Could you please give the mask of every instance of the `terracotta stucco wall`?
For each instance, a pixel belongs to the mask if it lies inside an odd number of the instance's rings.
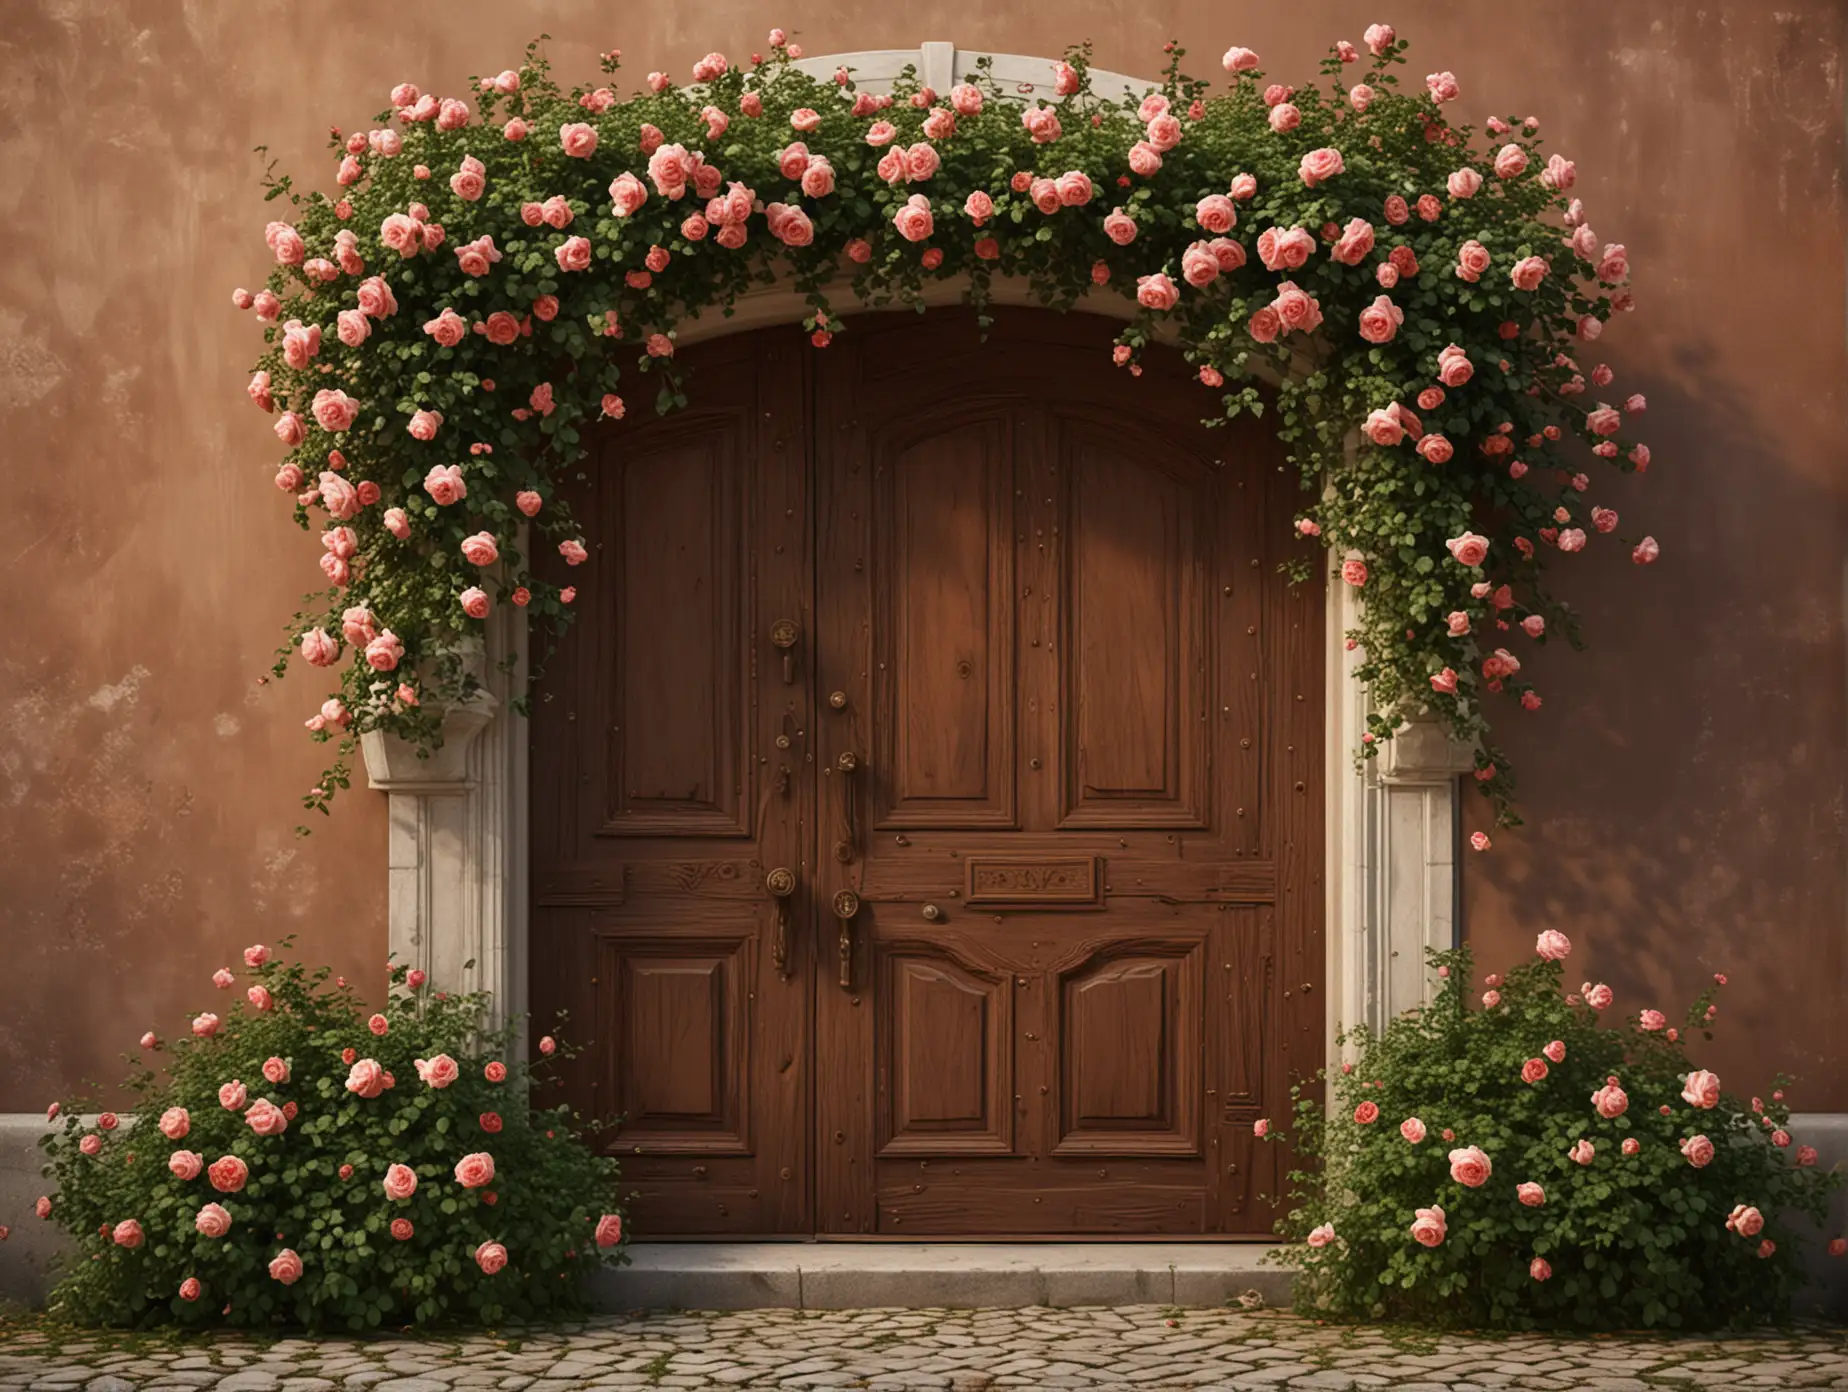
[[[589,72],[594,50],[621,45],[636,75],[658,65],[682,74],[708,48],[747,53],[773,22],[790,25],[814,54],[949,39],[964,47],[1041,54],[1088,35],[1109,68],[1153,72],[1163,40],[1178,36],[1208,74],[1229,42],[1256,47],[1279,76],[1309,75],[1325,44],[1385,17],[1415,42],[1415,64],[1459,71],[1468,114],[1533,111],[1579,168],[1594,227],[1631,248],[1642,307],[1607,340],[1621,386],[1648,393],[1656,467],[1645,483],[1598,496],[1663,539],[1663,564],[1639,574],[1610,546],[1572,563],[1566,587],[1584,605],[1593,652],[1534,659],[1549,699],[1539,716],[1510,720],[1530,824],[1467,867],[1467,925],[1492,965],[1559,925],[1629,1004],[1677,1002],[1719,968],[1734,974],[1716,1066],[1750,1087],[1776,1066],[1805,1076],[1804,1106],[1848,1108],[1844,865],[1843,422],[1842,23],[1836,4],[1574,0],[1513,10],[1421,0],[1230,7],[1209,0],[1004,6],[949,0],[910,6],[770,6],[747,0],[666,6],[454,0],[440,7],[260,0],[15,0],[0,36],[8,82],[0,90],[0,469],[8,511],[0,635],[0,1109],[32,1109],[77,1078],[107,1076],[144,1026],[169,1031],[211,994],[202,977],[247,941],[296,932],[313,954],[368,980],[384,950],[384,839],[380,798],[359,789],[311,839],[295,838],[296,798],[322,766],[298,727],[318,688],[302,680],[255,684],[315,560],[268,480],[276,446],[239,388],[257,339],[228,293],[263,276],[257,144],[305,179],[323,171],[325,127],[364,125],[397,79],[457,92],[467,72],[498,70],[543,30],[567,81]]]

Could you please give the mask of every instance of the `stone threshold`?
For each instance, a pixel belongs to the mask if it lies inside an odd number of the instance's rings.
[[[597,1273],[589,1295],[594,1308],[609,1312],[660,1310],[1003,1308],[1135,1305],[1222,1307],[1255,1293],[1268,1308],[1288,1306],[1293,1273],[1264,1259],[1276,1246],[1256,1243],[1106,1243],[660,1242],[632,1244],[629,1265]]]

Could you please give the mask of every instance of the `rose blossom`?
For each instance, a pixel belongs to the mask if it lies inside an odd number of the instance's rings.
[[[1698,1108],[1709,1109],[1717,1106],[1720,1094],[1720,1081],[1716,1075],[1706,1070],[1697,1070],[1688,1074],[1681,1096],[1691,1105]]]
[[[1357,266],[1373,251],[1375,244],[1375,234],[1373,226],[1363,218],[1352,218],[1330,249],[1331,258],[1348,266]]]
[[[460,1070],[455,1060],[446,1054],[438,1054],[433,1059],[415,1061],[416,1070],[421,1081],[436,1089],[446,1088],[458,1079]]]
[[[1379,1106],[1370,1100],[1366,1100],[1357,1105],[1353,1114],[1354,1122],[1364,1125],[1372,1124],[1379,1116]]]
[[[1361,311],[1359,318],[1359,331],[1362,338],[1370,343],[1381,344],[1392,341],[1404,319],[1404,314],[1387,295],[1380,295],[1366,308]]]
[[[1517,1197],[1522,1204],[1529,1207],[1539,1207],[1545,1205],[1546,1197],[1543,1187],[1539,1184],[1534,1182],[1524,1182],[1517,1185]]]
[[[1490,252],[1479,242],[1472,239],[1463,243],[1458,252],[1458,262],[1455,268],[1455,275],[1460,279],[1473,283],[1478,282],[1491,263]]]
[[[351,1066],[344,1089],[366,1099],[376,1098],[384,1089],[384,1069],[375,1059],[357,1059]]]
[[[177,1106],[166,1109],[162,1114],[157,1124],[159,1129],[168,1139],[176,1141],[185,1137],[190,1131],[190,1117],[187,1108]]]
[[[1324,147],[1306,153],[1299,163],[1299,176],[1306,187],[1315,188],[1323,181],[1345,172],[1345,167],[1340,150],[1330,147]]]
[[[495,1177],[495,1169],[492,1156],[485,1152],[469,1153],[457,1162],[454,1171],[455,1180],[465,1188],[478,1189],[492,1183]]]
[[[199,1209],[195,1217],[194,1224],[197,1231],[206,1237],[215,1239],[224,1237],[231,1229],[231,1216],[227,1210],[215,1202],[205,1204]]]
[[[1179,296],[1177,288],[1166,274],[1159,272],[1137,278],[1137,300],[1143,307],[1159,311],[1171,310],[1178,301]]]
[[[418,1186],[417,1176],[409,1166],[399,1163],[395,1163],[388,1167],[383,1182],[384,1192],[389,1199],[396,1200],[408,1199],[414,1194]]]
[[[1652,1009],[1645,1009],[1639,1013],[1638,1024],[1639,1029],[1646,1032],[1655,1032],[1663,1030],[1666,1026],[1667,1022],[1666,1016],[1660,1011]]]
[[[1561,931],[1549,929],[1537,935],[1535,948],[1536,954],[1544,960],[1561,960],[1571,952],[1571,942]]]
[[[439,465],[432,467],[423,482],[424,489],[439,506],[445,506],[459,501],[467,496],[468,490],[459,465]]]
[[[1269,228],[1259,235],[1257,245],[1258,257],[1266,269],[1272,271],[1300,269],[1306,264],[1315,247],[1315,238],[1303,227],[1293,227],[1288,229]]]
[[[1548,1076],[1549,1070],[1548,1066],[1544,1059],[1536,1057],[1528,1059],[1522,1066],[1521,1071],[1522,1081],[1529,1084],[1535,1084],[1543,1080]]]
[[[1103,230],[1108,237],[1119,246],[1127,245],[1135,239],[1138,229],[1134,220],[1123,212],[1119,206],[1103,219]]]
[[[215,1189],[223,1193],[234,1193],[243,1190],[248,1178],[248,1165],[235,1155],[222,1156],[207,1168],[208,1178]]]
[[[1492,1172],[1492,1165],[1488,1156],[1474,1145],[1449,1151],[1450,1173],[1453,1180],[1467,1187],[1478,1188],[1486,1183]]]
[[[1568,1152],[1568,1158],[1582,1166],[1588,1166],[1593,1163],[1595,1156],[1595,1147],[1590,1141],[1580,1138]]]
[[[254,1102],[244,1114],[244,1119],[254,1133],[260,1136],[272,1136],[280,1134],[287,1129],[288,1118],[284,1111],[266,1098]]]
[[[170,1172],[182,1181],[189,1182],[197,1178],[204,1169],[204,1159],[199,1153],[187,1150],[176,1150],[169,1156],[168,1167]]]
[[[222,1085],[216,1092],[220,1106],[227,1110],[240,1110],[245,1106],[247,1098],[247,1090],[241,1082],[234,1079]]]
[[[1517,262],[1511,270],[1511,280],[1516,289],[1527,291],[1536,290],[1547,274],[1549,269],[1544,259],[1538,256],[1529,256]]]
[[[1426,1248],[1434,1248],[1442,1244],[1446,1236],[1447,1228],[1444,1210],[1439,1206],[1434,1205],[1428,1208],[1418,1208],[1415,1212],[1415,1220],[1410,1229],[1413,1239]]]
[[[1726,1228],[1743,1237],[1757,1236],[1762,1230],[1765,1218],[1755,1206],[1740,1204],[1733,1209],[1726,1220]]]
[[[505,1064],[497,1060],[490,1062],[484,1066],[484,1076],[490,1083],[498,1083],[504,1081],[507,1076],[507,1070]]]
[[[1460,536],[1448,539],[1445,544],[1447,549],[1459,564],[1468,567],[1479,567],[1486,558],[1489,548],[1488,538],[1466,531]],[[1541,956],[1547,956],[1546,952],[1542,951]]]
[[[1591,1100],[1599,1115],[1607,1119],[1612,1119],[1622,1114],[1628,1109],[1629,1101],[1627,1095],[1622,1088],[1613,1082],[1608,1082],[1591,1096]]]
[[[474,1253],[474,1258],[481,1270],[486,1274],[493,1275],[502,1270],[507,1264],[508,1254],[505,1247],[497,1242],[489,1241],[481,1243]]]
[[[291,1285],[303,1275],[303,1263],[298,1254],[291,1249],[284,1248],[268,1265],[268,1271],[272,1278],[284,1285]]]

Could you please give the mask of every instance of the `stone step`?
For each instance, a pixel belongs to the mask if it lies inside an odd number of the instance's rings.
[[[628,1266],[597,1273],[589,1295],[594,1307],[606,1311],[681,1309],[714,1310],[781,1308],[824,1310],[891,1308],[1015,1308],[1031,1306],[1150,1305],[1221,1307],[1253,1291],[1272,1309],[1289,1305],[1292,1272],[1263,1259],[1275,1246],[1263,1243],[1095,1243],[663,1242],[632,1244]]]

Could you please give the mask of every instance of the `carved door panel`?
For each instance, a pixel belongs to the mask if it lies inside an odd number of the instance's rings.
[[[1277,569],[1295,497],[1269,433],[1248,423],[1212,432],[1197,424],[1212,397],[1157,353],[1139,379],[1110,366],[1108,325],[1025,313],[1001,316],[985,344],[964,317],[867,319],[816,360],[817,689],[836,694],[818,718],[819,901],[833,912],[838,971],[817,978],[817,1224],[822,1232],[896,1235],[1266,1232],[1274,1216],[1257,1196],[1280,1192],[1275,1150],[1254,1145],[1249,1122],[1287,1107],[1287,1079],[1319,1064],[1321,608],[1316,586],[1291,591]]]
[[[687,411],[604,430],[572,502],[593,550],[579,623],[550,661],[537,700],[533,772],[532,996],[537,1019],[567,1008],[566,1034],[590,1045],[561,1068],[563,1096],[588,1112],[625,1118],[608,1147],[621,1158],[636,1229],[653,1235],[811,1232],[809,1169],[810,1019],[814,958],[803,870],[813,785],[806,759],[811,592],[807,348],[796,334],[733,339],[701,350],[697,390]]]

